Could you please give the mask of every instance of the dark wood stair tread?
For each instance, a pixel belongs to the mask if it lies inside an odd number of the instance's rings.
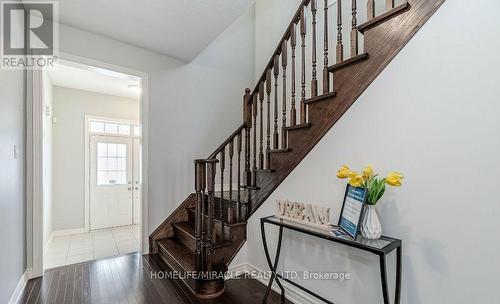
[[[268,150],[267,153],[285,153],[290,152],[293,150],[289,148],[285,148],[283,149],[276,149]]]
[[[254,186],[243,185],[241,186],[240,187],[240,188],[248,190],[260,190],[260,187]]]
[[[254,171],[264,173],[271,173],[277,171],[273,169],[257,169]]]
[[[359,62],[368,58],[368,53],[363,53],[361,54],[356,56],[338,63],[329,67],[328,70],[329,72],[333,72],[340,69],[345,68],[351,65]]]
[[[158,244],[160,248],[172,258],[178,265],[182,267],[182,270],[187,271],[195,271],[194,258],[194,252],[187,247],[183,244],[174,238],[166,238],[164,239],[158,240]],[[171,263],[166,263],[170,266],[175,270],[179,271],[177,265],[170,265]]]
[[[311,123],[305,123],[303,124],[298,124],[294,126],[289,126],[284,129],[287,131],[296,130],[300,129],[309,128],[311,125]]]
[[[326,100],[326,99],[335,97],[337,94],[336,92],[333,92],[325,94],[319,96],[307,99],[303,102],[306,104],[309,104]]]
[[[234,211],[235,215],[234,214],[235,217],[233,222],[229,222],[228,219],[227,208],[224,208],[223,212],[222,213],[222,220],[220,217],[220,213],[218,209],[214,210],[214,221],[221,223],[227,226],[234,226],[239,225],[246,224],[246,214],[245,209],[248,208],[243,206],[240,210],[240,217],[236,219],[236,210]],[[192,207],[191,208],[187,208],[187,211],[192,214],[193,217],[195,214],[195,209],[196,208]],[[205,214],[204,216],[207,220],[209,216]],[[218,205],[216,202],[216,206]]]
[[[383,14],[376,17],[371,20],[364,23],[358,26],[357,28],[359,32],[363,33],[367,30],[376,26],[396,16],[408,9],[411,5],[407,2],[404,3],[390,10]]]
[[[180,230],[181,230],[188,236],[192,239],[193,243],[195,242],[195,234],[194,227],[188,222],[177,222],[179,223],[174,223],[173,226]],[[216,240],[214,246],[213,244],[213,249],[229,245],[232,243],[229,241],[220,240],[216,235]]]

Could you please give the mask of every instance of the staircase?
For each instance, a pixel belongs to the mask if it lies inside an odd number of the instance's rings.
[[[392,0],[352,0],[338,0],[334,6],[328,6],[329,1],[325,0],[320,9],[316,0],[303,0],[253,91],[246,89],[243,99],[243,124],[207,158],[195,160],[195,193],[189,195],[180,205],[150,236],[150,253],[159,255],[171,269],[190,275],[183,278],[183,282],[202,300],[216,297],[224,292],[224,280],[222,275],[245,241],[247,220],[339,119],[445,0],[413,0],[397,3]],[[366,22],[358,24],[358,5],[362,1],[366,4]],[[350,27],[344,29],[342,22],[350,18]],[[320,48],[323,63],[318,67],[318,52]],[[336,35],[334,41],[330,38],[332,29]],[[330,66],[331,57],[336,59]]]

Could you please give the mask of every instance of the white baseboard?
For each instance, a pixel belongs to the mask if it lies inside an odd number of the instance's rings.
[[[280,280],[285,290],[286,299],[296,304],[315,304],[320,303],[318,300],[307,293],[296,287],[282,280]],[[263,273],[265,272],[252,265],[248,264],[242,264],[233,266],[229,267],[229,272],[241,274],[259,273]],[[269,281],[263,276],[256,276],[255,279],[266,286],[268,285]],[[279,286],[274,282],[271,289],[278,293],[281,293]]]
[[[20,298],[26,285],[28,280],[30,279],[31,269],[27,269],[23,274],[17,284],[15,289],[10,298],[8,302],[8,304],[17,304],[20,300]]]
[[[83,226],[83,228],[70,229],[60,230],[53,231],[50,238],[51,239],[56,236],[63,236],[75,234],[85,233],[86,231],[86,230]]]

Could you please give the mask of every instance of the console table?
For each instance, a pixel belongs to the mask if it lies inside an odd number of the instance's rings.
[[[337,236],[329,232],[302,224],[272,216],[261,218],[261,229],[262,237],[266,258],[272,274],[262,303],[266,303],[270,291],[274,280],[275,280],[281,290],[281,301],[285,302],[285,290],[281,284],[280,279],[302,290],[326,303],[333,304],[325,298],[290,280],[277,273],[276,269],[279,261],[281,249],[283,232],[285,228],[289,230],[321,238],[330,241],[352,247],[378,255],[380,267],[382,288],[384,304],[390,304],[387,275],[386,256],[396,249],[396,276],[395,303],[399,304],[401,295],[402,255],[402,241],[398,239],[383,236],[377,240],[369,240],[360,236],[355,240],[347,236]],[[273,265],[271,260],[267,244],[265,226],[266,223],[279,227],[279,233],[276,254]]]

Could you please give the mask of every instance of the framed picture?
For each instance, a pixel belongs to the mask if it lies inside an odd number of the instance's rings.
[[[346,190],[343,203],[342,210],[340,216],[338,225],[340,229],[346,233],[350,236],[355,239],[358,233],[362,217],[363,212],[367,197],[367,189],[354,187],[348,184]]]

